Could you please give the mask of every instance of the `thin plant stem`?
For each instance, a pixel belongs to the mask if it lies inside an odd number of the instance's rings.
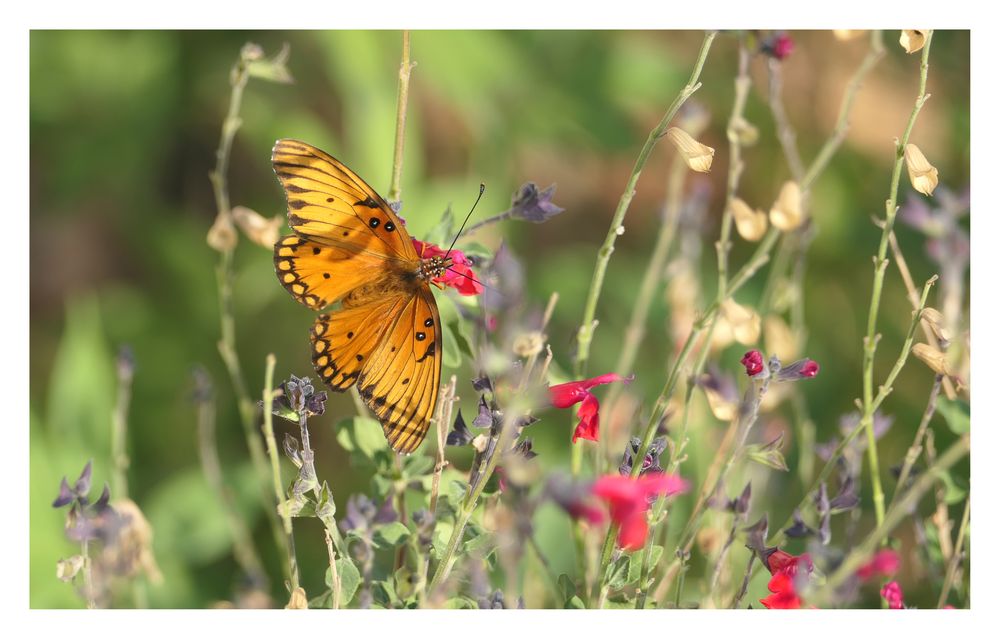
[[[844,560],[822,585],[810,584],[802,595],[803,600],[820,607],[829,602],[835,591],[867,561],[882,542],[908,514],[918,501],[938,480],[938,476],[970,453],[971,443],[969,435],[965,434],[952,444],[926,471],[922,473],[894,507],[887,512],[883,520],[860,544],[856,545]]]
[[[198,449],[203,473],[210,488],[219,496],[225,517],[233,536],[234,556],[237,562],[254,586],[263,587],[267,582],[267,577],[246,523],[239,513],[232,492],[224,480],[218,455],[215,433],[216,429],[216,407],[207,373],[199,373],[196,378],[197,410]]]
[[[898,190],[904,159],[904,150],[921,109],[928,97],[926,90],[929,54],[934,31],[928,31],[922,54],[918,95],[902,138],[896,143],[896,158],[891,177],[889,195],[885,208],[886,216],[882,223],[882,233],[875,262],[871,301],[869,309],[866,335],[863,341],[863,402],[862,421],[868,441],[868,458],[877,526],[881,524],[885,517],[884,495],[880,478],[877,444],[874,433],[873,418],[875,409],[874,402],[874,359],[877,345],[876,325],[887,263],[888,239],[893,227],[897,211]]]
[[[755,553],[750,552],[747,566],[745,570],[743,580],[740,589],[736,594],[729,608],[734,609],[738,606],[747,592],[756,557]]]
[[[92,562],[89,552],[89,541],[85,536],[81,543],[81,555],[83,558],[83,564],[81,570],[83,572],[84,584],[84,597],[86,601],[88,609],[98,609],[93,578]]]
[[[266,489],[268,471],[265,455],[255,425],[255,409],[249,394],[236,348],[235,321],[233,298],[235,231],[233,225],[227,177],[232,145],[235,135],[242,123],[239,115],[244,91],[249,79],[247,64],[242,54],[230,73],[231,93],[227,113],[222,125],[219,145],[216,151],[216,165],[209,175],[217,208],[217,226],[220,222],[234,233],[233,241],[220,250],[220,260],[216,270],[219,298],[221,338],[218,343],[218,350],[228,372],[237,400],[237,408],[253,467],[261,488]],[[276,513],[266,507],[266,516],[278,547],[284,549],[285,540]],[[265,491],[259,491],[262,504],[267,504]]]
[[[456,559],[455,554],[462,539],[467,524],[489,479],[492,475],[501,456],[508,449],[512,437],[517,430],[515,426],[513,416],[521,414],[515,400],[508,409],[501,427],[497,443],[492,453],[485,462],[485,466],[479,479],[463,502],[457,515],[452,534],[449,540],[444,553],[436,568],[428,589],[428,595],[432,595],[450,572]]]
[[[782,61],[771,57],[768,61],[768,102],[775,124],[777,136],[793,178],[797,182],[801,182],[805,172],[804,165],[796,144],[796,134],[787,116],[781,99],[782,79]]]
[[[908,481],[914,465],[923,449],[922,444],[930,421],[936,410],[937,402],[942,386],[943,375],[939,374],[935,377],[926,407],[915,435],[913,443],[907,451],[902,468],[900,472],[889,508],[893,506],[905,488]]]
[[[919,301],[919,293],[916,288],[904,256],[899,246],[894,230],[889,236],[889,244],[895,261],[907,291],[908,297],[915,309]],[[927,342],[932,344],[938,341],[932,330],[930,320],[923,318],[921,324]],[[947,397],[952,400],[956,398],[957,394],[950,378],[946,376],[942,380],[942,385]]]
[[[534,535],[530,534],[527,538],[528,546],[531,548],[543,570],[542,571],[545,575],[547,583],[552,593],[557,606],[562,603],[560,600],[561,592],[558,584],[558,580],[549,562],[546,558]]]
[[[945,605],[948,595],[952,589],[955,575],[962,557],[962,550],[970,517],[971,494],[966,500],[963,514],[955,542],[953,551],[947,567],[941,592],[937,604],[937,608],[940,609]]]
[[[401,178],[406,122],[410,75],[415,63],[410,61],[410,33],[407,29],[402,34],[402,50],[397,93],[397,108],[394,149],[391,182],[387,194],[389,202],[399,202],[401,197]]]
[[[339,610],[342,586],[338,570],[336,564],[336,553],[334,549],[332,538],[328,529],[324,528],[324,536],[327,549],[329,565],[331,572],[331,608]]]
[[[112,484],[113,494],[119,499],[127,499],[129,494],[128,487],[127,474],[130,463],[127,450],[128,411],[130,403],[134,368],[130,362],[125,362],[125,354],[120,354],[118,364],[118,391],[115,407],[112,414],[112,424],[111,441],[113,468]]]
[[[283,524],[283,530],[287,540],[286,547],[288,552],[285,572],[290,584],[290,591],[294,591],[299,585],[299,573],[294,546],[292,519],[286,504],[286,496],[284,492],[284,485],[281,478],[280,466],[273,426],[273,416],[271,408],[275,395],[273,382],[276,359],[274,354],[268,354],[265,363],[265,377],[263,393],[263,432],[265,437],[267,452],[270,461],[276,505]]]
[[[650,133],[637,158],[615,211],[605,239],[599,251],[584,309],[583,319],[577,334],[577,352],[574,362],[574,376],[581,379],[584,374],[589,357],[590,347],[596,325],[595,315],[606,272],[616,241],[623,229],[623,222],[634,194],[639,177],[653,149],[680,108],[701,86],[698,81],[716,32],[710,31],[705,34],[693,71],[688,82],[674,100],[658,124]],[[574,475],[579,475],[582,465],[583,447],[574,446],[571,455],[571,470]]]
[[[446,385],[442,387],[438,401],[435,418],[437,449],[437,460],[433,471],[429,504],[429,511],[432,517],[437,518],[437,506],[439,497],[441,477],[448,464],[445,454],[447,424],[451,424],[451,413],[454,402],[458,399],[455,395],[457,379],[453,374]],[[429,552],[421,565],[421,569],[416,590],[418,600],[422,604],[425,593],[431,557]]]

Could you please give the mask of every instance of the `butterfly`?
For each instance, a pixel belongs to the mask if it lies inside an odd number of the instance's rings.
[[[422,259],[399,218],[382,197],[344,164],[311,144],[283,138],[275,143],[272,153],[272,166],[286,194],[288,222],[294,233],[282,237],[274,246],[275,271],[281,284],[299,302],[316,311],[339,302],[339,308],[317,316],[311,332],[313,366],[323,381],[335,391],[344,392],[356,384],[361,398],[381,422],[386,439],[394,452],[411,453],[423,442],[436,406],[441,373],[442,333],[439,312],[430,287],[434,278],[441,277],[453,262],[446,254]]]

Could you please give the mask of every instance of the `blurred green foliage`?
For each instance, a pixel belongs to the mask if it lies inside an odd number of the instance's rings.
[[[269,216],[284,214],[284,199],[269,164],[270,146],[279,137],[302,138],[336,155],[383,193],[388,186],[393,145],[400,38],[397,32],[36,31],[31,34],[30,95],[31,606],[80,607],[72,587],[55,579],[55,561],[76,551],[62,534],[62,513],[49,507],[63,475],[73,476],[93,457],[96,486],[110,477],[110,416],[116,393],[115,351],[130,344],[137,364],[129,422],[130,494],[151,521],[164,584],[149,587],[149,604],[166,607],[202,607],[233,598],[241,586],[218,496],[209,491],[198,462],[192,369],[204,365],[216,384],[219,452],[227,480],[251,523],[274,582],[282,572],[252,482],[229,380],[215,347],[219,332],[214,253],[204,239],[216,212],[208,179],[229,94],[228,72],[244,42],[258,42],[269,55],[290,43],[292,86],[250,80],[229,176],[231,199]],[[475,238],[495,250],[502,238],[524,262],[529,300],[540,307],[555,290],[561,297],[548,332],[558,366],[567,367],[596,253],[639,146],[688,76],[702,34],[689,32],[424,31],[412,34],[413,73],[403,175],[403,214],[415,238],[429,230],[449,205],[462,212],[474,200],[480,180],[488,186],[476,216],[502,211],[521,182],[559,183],[555,201],[567,211],[544,225],[508,222]],[[893,137],[901,134],[916,90],[918,56],[906,56],[887,32],[888,54],[863,87],[848,140],[813,190],[818,236],[811,247],[805,291],[808,355],[822,364],[821,376],[802,386],[821,441],[829,439],[861,390],[861,344],[878,233],[870,217],[881,215],[889,181]],[[290,300],[275,281],[270,252],[243,240],[237,250],[235,297],[238,350],[255,397],[263,382],[265,354],[277,354],[279,378],[310,373],[307,333],[313,314]],[[671,147],[660,144],[643,175],[607,275],[589,370],[595,374],[613,367],[656,228]],[[935,34],[929,91],[932,95],[913,137],[940,171],[942,185],[961,191],[969,181],[969,33],[943,32]],[[865,39],[839,43],[827,32],[792,33],[797,48],[785,64],[785,102],[807,163],[830,132],[846,79],[864,55]],[[725,121],[732,101],[737,48],[731,35],[721,35],[709,57],[696,98],[713,117],[703,142],[716,148],[702,254],[706,295],[714,294],[714,242],[724,194],[726,163]],[[760,129],[760,141],[746,152],[741,197],[766,209],[788,175],[768,109],[764,60],[756,57],[747,118]],[[879,447],[886,469],[902,458],[926,402],[932,374],[915,359],[901,374],[885,407],[897,424]],[[318,469],[342,507],[350,493],[367,490],[369,478],[352,468],[331,426],[354,411],[348,397],[336,396],[313,436]],[[632,389],[648,403],[660,387],[672,347],[664,330],[671,310],[657,297]],[[910,315],[898,275],[891,266],[878,326],[882,337],[875,378],[881,378],[895,357]],[[558,574],[573,566],[568,520],[559,510],[545,505],[536,518],[537,536]],[[530,433],[547,468],[568,466],[570,415],[550,410]],[[308,593],[322,590],[326,554],[318,521],[296,522],[298,556]],[[755,485],[755,507],[783,520],[801,490],[790,474]],[[696,432],[684,474],[701,477],[723,428]],[[918,233],[899,226],[899,238],[916,280],[934,272]],[[474,403],[467,366],[456,371],[467,414]],[[907,603],[931,606],[938,591],[907,590]],[[737,298],[745,304],[756,302],[765,276],[758,276]],[[940,418],[933,423],[940,451],[954,436]],[[739,347],[724,350],[721,366],[736,372]],[[753,247],[737,240],[732,261],[741,264]],[[793,472],[798,459],[794,442],[784,452]],[[460,451],[452,461],[465,469],[469,457]],[[283,602],[281,584],[271,583],[273,595]],[[912,191],[904,176],[901,201]]]

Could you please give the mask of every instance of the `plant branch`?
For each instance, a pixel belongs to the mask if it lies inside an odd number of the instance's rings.
[[[945,575],[942,590],[938,600],[937,607],[939,609],[943,608],[949,593],[953,587],[954,577],[962,557],[962,550],[970,517],[971,493],[966,500],[962,519],[955,542],[953,551],[950,558]]]
[[[926,90],[928,63],[933,31],[927,33],[921,61],[919,91],[903,136],[896,144],[896,158],[891,176],[889,196],[885,208],[886,216],[882,224],[882,233],[875,262],[871,301],[869,309],[866,335],[863,342],[863,407],[861,423],[864,427],[868,441],[868,457],[876,519],[877,524],[881,524],[885,516],[884,497],[880,477],[877,444],[874,433],[873,418],[875,407],[873,396],[874,359],[877,346],[876,326],[887,262],[888,238],[892,231],[897,211],[898,188],[904,161],[904,150],[921,109],[928,97]]]

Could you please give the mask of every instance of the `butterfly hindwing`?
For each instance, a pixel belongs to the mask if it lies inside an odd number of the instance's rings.
[[[358,382],[359,393],[381,422],[389,444],[396,452],[409,453],[416,449],[426,436],[436,404],[441,373],[441,342],[440,317],[430,288],[423,287],[413,296],[385,334],[379,346],[362,370]]]
[[[295,140],[283,139],[277,141],[272,152],[273,168],[286,192],[289,224],[296,233],[323,243],[336,243],[360,253],[368,252],[389,259],[418,260],[412,241],[399,219],[382,197],[352,171],[333,157],[311,145]]]
[[[387,299],[372,301],[363,305],[320,315],[314,323],[312,333],[312,360],[315,369],[326,384],[336,391],[342,392],[354,385],[364,367],[381,342],[395,317],[399,315],[407,304],[407,298],[400,296],[395,296]]]

